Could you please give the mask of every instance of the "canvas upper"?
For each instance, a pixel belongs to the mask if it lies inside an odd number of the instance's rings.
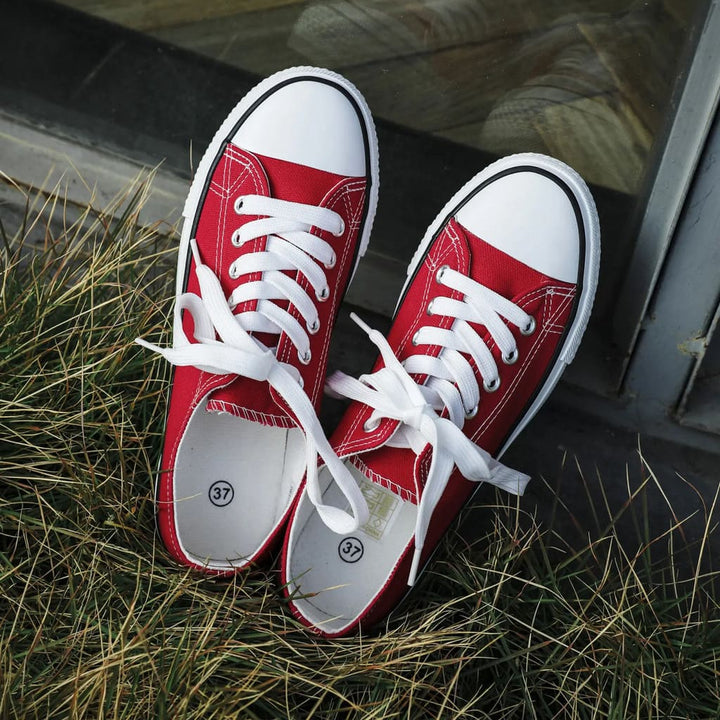
[[[386,342],[374,337],[382,352],[372,372],[356,381],[346,378],[330,379],[334,391],[355,399],[330,440],[339,457],[344,458],[369,503],[370,519],[364,526],[345,536],[330,532],[302,496],[286,534],[282,571],[294,614],[307,625],[326,635],[341,635],[377,624],[400,602],[451,523],[482,481],[521,494],[529,478],[501,465],[496,458],[540,407],[575,351],[590,312],[600,258],[597,218],[589,191],[576,174],[562,164],[542,156],[520,155],[499,162],[474,178],[448,204],[429,229],[414,260]],[[460,412],[438,400],[438,391],[452,405],[462,401]],[[328,477],[326,493],[341,501]]]
[[[238,104],[221,126],[199,166],[186,205],[179,257],[173,349],[154,348],[175,365],[166,423],[164,446],[157,490],[158,525],[165,545],[177,561],[212,572],[232,572],[263,556],[278,537],[309,467],[314,472],[317,454],[332,455],[317,418],[325,375],[330,337],[340,301],[368,241],[377,197],[377,149],[371,115],[358,91],[339,75],[318,68],[293,68],[266,79]]]

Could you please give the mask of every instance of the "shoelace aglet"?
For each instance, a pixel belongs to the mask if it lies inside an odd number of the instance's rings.
[[[358,316],[355,312],[350,312],[350,318],[372,339],[374,334],[379,334],[377,331],[373,329]]]
[[[370,339],[379,349],[387,364],[386,354],[388,353],[393,354],[383,334],[377,330],[372,328],[366,323],[355,313],[351,311],[350,315],[351,319],[367,334]]]
[[[417,545],[417,537],[411,567],[408,577],[407,584],[410,587],[414,586],[419,572],[419,568],[420,558],[422,553],[423,545]]]
[[[402,368],[402,365],[395,355],[384,335],[380,332],[372,328],[368,325],[355,313],[351,311],[350,317],[368,336],[371,341],[376,345],[385,363],[386,367],[391,367]],[[409,382],[414,386],[414,381]]]
[[[197,267],[201,267],[203,265],[196,239],[191,237],[189,244],[190,244],[191,251]]]
[[[342,372],[336,371],[329,375],[326,379],[324,386],[324,393],[328,396],[337,399],[344,399],[347,397],[333,389],[331,384],[333,380],[337,381],[346,376]]]
[[[161,348],[155,345],[150,343],[139,337],[133,339],[135,343],[149,350],[156,352],[161,352]]]

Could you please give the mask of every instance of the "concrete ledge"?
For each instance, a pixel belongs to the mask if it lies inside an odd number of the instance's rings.
[[[161,222],[170,233],[180,218],[184,198],[188,185],[187,181],[159,168],[154,169],[100,148],[81,144],[26,124],[20,119],[0,113],[0,142],[3,148],[1,172],[5,184],[17,185],[29,191],[49,192],[58,187],[68,202],[78,206],[91,205],[99,209],[107,207],[114,199],[123,194],[132,183],[143,177],[153,177],[141,215],[141,223],[149,225]],[[6,190],[3,194],[6,203],[12,203]]]

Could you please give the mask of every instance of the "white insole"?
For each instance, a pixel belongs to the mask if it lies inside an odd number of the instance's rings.
[[[241,564],[261,547],[283,517],[294,497],[305,472],[305,440],[302,430],[265,426],[228,414],[207,413],[205,400],[194,411],[177,453],[174,478],[175,514],[177,534],[184,552],[199,563],[222,569]]]
[[[325,632],[338,632],[360,615],[381,589],[414,534],[417,508],[413,503],[401,500],[397,495],[368,480],[355,466],[345,463],[360,485],[370,508],[370,521],[362,528],[346,536],[336,534],[325,525],[304,493],[299,507],[287,559],[293,601],[302,614]],[[321,482],[329,483],[323,494],[323,502],[340,507],[345,507],[344,499],[334,482],[330,482],[327,470],[323,468],[320,475]]]

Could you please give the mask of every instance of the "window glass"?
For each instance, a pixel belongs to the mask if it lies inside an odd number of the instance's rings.
[[[548,153],[569,163],[592,183],[630,194],[637,192],[654,138],[660,133],[678,69],[679,50],[685,43],[699,0],[316,0],[307,3],[290,0],[206,0],[200,4],[193,0],[65,0],[67,4],[261,75],[298,63],[311,63],[339,70],[359,86],[376,115],[415,130],[431,133],[499,155],[528,150]]]

